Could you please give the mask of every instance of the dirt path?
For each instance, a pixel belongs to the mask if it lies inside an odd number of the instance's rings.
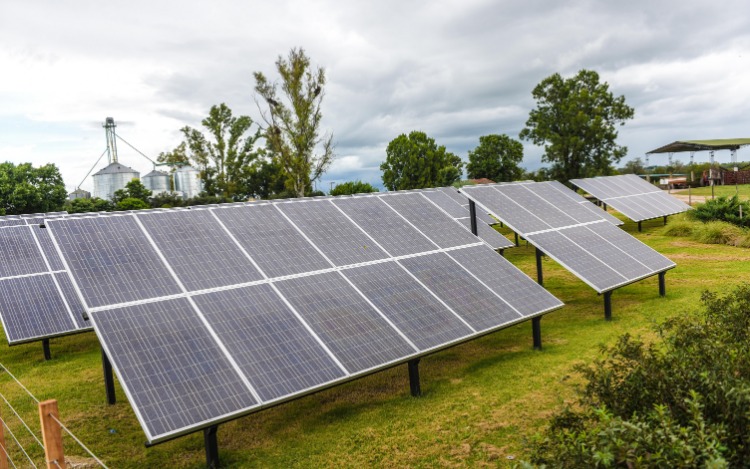
[[[688,195],[687,190],[673,191],[665,191],[670,195],[686,203],[690,203],[694,205],[698,203],[704,203],[706,199],[706,196]]]

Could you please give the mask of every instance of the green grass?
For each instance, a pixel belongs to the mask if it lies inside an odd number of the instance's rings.
[[[731,246],[702,244],[688,238],[665,235],[661,220],[644,221],[642,234],[637,232],[637,224],[628,221],[623,228],[679,264],[667,274],[667,297],[659,297],[656,276],[614,291],[612,322],[603,321],[603,298],[547,257],[543,259],[545,286],[567,305],[542,319],[543,351],[533,351],[529,321],[421,359],[422,398],[410,398],[407,366],[403,365],[221,425],[219,427],[220,458],[227,467],[312,467],[411,466],[418,467],[505,466],[524,457],[524,438],[542,429],[548,417],[573,397],[577,377],[571,370],[575,363],[588,362],[598,355],[599,344],[611,344],[624,332],[651,337],[651,323],[699,308],[700,293],[706,289],[726,291],[749,277],[750,250]],[[93,332],[51,340],[53,360],[44,362],[40,343],[0,348],[0,360],[40,399],[58,398],[61,417],[65,424],[111,467],[204,467],[205,461],[202,433],[195,434],[145,449],[145,437],[120,387],[116,406],[106,406],[102,377],[100,348]],[[0,390],[19,410],[34,429],[39,429],[35,406],[1,373]],[[522,240],[521,247],[505,251],[508,259],[535,279],[535,251]],[[3,402],[0,412],[17,434],[22,433],[13,422],[9,411]],[[64,439],[66,452],[83,456],[71,439]],[[12,453],[17,464],[24,457]]]
[[[726,196],[733,196],[739,193],[740,199],[750,199],[750,184],[745,184],[736,186],[732,185],[718,185],[713,187],[715,197]],[[691,195],[711,197],[712,195],[712,189],[709,185],[702,187],[697,187],[689,189]],[[678,190],[673,190],[670,192],[686,195],[689,191],[686,189],[682,189]]]

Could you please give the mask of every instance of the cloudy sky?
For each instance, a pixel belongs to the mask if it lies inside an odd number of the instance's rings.
[[[530,92],[542,79],[556,72],[568,78],[583,68],[597,71],[613,92],[635,108],[635,118],[620,130],[619,142],[629,148],[628,160],[674,140],[750,137],[750,9],[744,1],[638,0],[621,1],[547,0],[505,1],[465,0],[339,2],[320,0],[259,2],[220,0],[214,2],[180,1],[102,1],[0,0],[0,161],[57,164],[70,191],[81,182],[107,146],[102,124],[108,115],[115,118],[121,136],[151,158],[180,144],[182,126],[198,127],[212,105],[224,102],[236,113],[260,119],[254,99],[252,72],[261,71],[275,80],[274,61],[293,47],[303,47],[314,64],[326,69],[323,129],[335,135],[337,159],[318,188],[328,190],[330,182],[358,179],[380,185],[380,169],[388,142],[402,133],[419,129],[464,158],[483,134],[498,133],[517,138],[534,104]],[[146,159],[119,143],[120,161],[144,173],[153,169]],[[524,166],[530,170],[541,166],[542,149],[526,143]],[[750,150],[739,150],[739,159],[750,160]],[[718,161],[729,161],[729,153],[717,154]],[[651,157],[652,163],[666,161],[666,156]],[[696,160],[707,161],[707,154],[698,153]],[[90,190],[94,184],[88,179],[82,187]]]

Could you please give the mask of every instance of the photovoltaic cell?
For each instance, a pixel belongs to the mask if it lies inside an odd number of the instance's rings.
[[[0,220],[0,228],[5,227],[18,226],[25,225],[25,221],[24,220],[19,218],[20,219],[6,219]]]
[[[520,316],[491,291],[477,282],[459,265],[444,253],[428,255],[405,259],[400,262],[416,277],[429,288],[472,326],[475,330],[480,331],[495,327],[501,324],[517,320]],[[493,252],[493,256],[500,256]]]
[[[603,224],[589,225],[588,228],[614,244],[640,261],[653,271],[656,272],[675,267],[676,264],[656,251],[620,229],[616,227]]]
[[[478,237],[493,249],[506,249],[514,246],[514,243],[509,240],[503,235],[493,228],[485,223],[477,221],[477,229]],[[471,228],[471,222],[470,218],[464,218],[457,220],[461,222],[470,232]]]
[[[96,307],[177,294],[182,292],[162,262],[132,215],[106,217],[84,218],[64,220],[49,220],[47,227],[55,237],[68,265],[76,280],[87,306]]]
[[[561,233],[573,239],[587,250],[596,253],[596,257],[609,266],[615,266],[617,271],[628,279],[640,278],[652,274],[652,270],[635,258],[630,255],[626,251],[609,241],[605,237],[598,234],[588,226],[580,226],[567,229],[561,231]]]
[[[317,200],[304,202],[276,204],[277,208],[288,216],[333,263],[340,266],[383,259],[389,257],[376,244],[328,200]]]
[[[322,274],[281,281],[276,284],[281,292],[308,323],[350,373],[379,366],[399,359],[416,352],[337,272],[330,272]]]
[[[540,218],[496,189],[499,186],[469,186],[463,188],[465,194],[473,195],[478,204],[486,209],[491,211],[502,218],[512,229],[520,234],[534,232],[553,228],[550,224],[546,223]]]
[[[189,426],[256,406],[257,402],[185,298],[169,300],[96,312],[95,328],[117,372],[121,382],[138,412],[139,419],[149,435],[165,435]]]
[[[436,249],[434,244],[406,221],[400,217],[386,204],[379,197],[371,196],[363,196],[359,197],[337,198],[332,202],[364,229],[392,256],[398,256],[428,251]]]
[[[501,292],[503,299],[507,302],[524,317],[528,317],[560,307],[564,304],[535,282],[505,259],[499,261],[488,252],[488,248],[484,246],[477,246],[459,250],[451,251],[448,255],[453,258],[492,290],[496,292]]]
[[[217,221],[209,210],[192,210],[190,211],[173,211],[139,215],[138,217],[187,290],[192,291],[239,284],[262,279],[262,275],[248,260],[242,251]]]
[[[325,269],[332,267],[276,208],[273,203],[216,209],[214,213],[235,237],[268,277],[275,277]]]
[[[243,288],[213,292],[193,297],[196,303],[260,396],[263,401],[269,401],[343,377],[344,373],[269,285],[263,284]]]
[[[37,273],[46,272],[47,267],[34,239],[33,235],[29,228],[24,226],[19,226],[0,229],[0,278]]]
[[[72,318],[75,323],[75,329],[84,330],[91,329],[92,325],[86,315],[83,305],[75,291],[74,287],[67,273],[62,272],[53,274],[59,287],[64,299],[68,306],[71,312]]]
[[[385,195],[381,198],[441,248],[447,248],[474,243],[478,240],[445,214],[420,193],[401,193],[399,194]]]
[[[0,280],[0,308],[3,324],[9,343],[19,343],[69,332],[76,329],[58,292],[51,274],[45,274],[28,277],[8,278]]]
[[[472,334],[472,330],[444,305],[434,297],[396,263],[388,262],[344,270],[344,275],[351,280],[364,295],[378,307],[421,351],[447,343]]]
[[[33,232],[41,247],[43,255],[46,259],[49,265],[51,271],[59,271],[66,270],[52,241],[48,230],[37,225],[31,227],[31,231]]]
[[[440,191],[428,191],[421,191],[427,198],[449,214],[452,218],[456,219],[463,218],[468,216],[468,210],[461,204],[456,201],[444,192]]]

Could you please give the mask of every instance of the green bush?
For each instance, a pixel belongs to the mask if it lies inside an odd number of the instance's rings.
[[[716,221],[722,221],[730,223],[734,225],[745,227],[750,227],[750,202],[746,201],[741,201],[736,195],[731,197],[722,196],[708,201],[695,207],[695,209],[688,212],[688,216],[696,220],[705,222]]]
[[[704,310],[701,314],[687,314],[671,318],[658,328],[659,342],[649,344],[624,334],[613,347],[603,349],[603,356],[590,365],[576,368],[586,378],[575,410],[568,409],[556,417],[545,434],[534,439],[531,446],[531,464],[550,464],[556,467],[724,467],[723,460],[733,467],[744,467],[750,460],[750,285],[744,284],[723,297],[707,292],[702,295]]]

